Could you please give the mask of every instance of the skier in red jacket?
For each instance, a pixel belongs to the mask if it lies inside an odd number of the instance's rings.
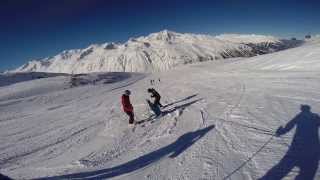
[[[129,117],[129,124],[133,124],[134,122],[134,118],[133,107],[131,103],[130,102],[129,95],[130,97],[131,92],[129,90],[125,90],[124,95],[123,93],[121,100],[122,98],[122,104],[123,110]]]

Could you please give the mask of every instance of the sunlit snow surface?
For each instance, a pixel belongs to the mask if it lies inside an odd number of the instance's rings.
[[[208,62],[184,66],[165,72],[149,74],[121,73],[100,73],[77,76],[75,86],[71,87],[70,82],[72,77],[68,75],[60,75],[48,78],[42,78],[0,86],[0,172],[15,179],[47,178],[52,179],[149,179],[259,179],[268,173],[272,176],[284,174],[285,179],[292,179],[306,169],[306,175],[314,175],[314,179],[320,179],[320,170],[317,169],[319,157],[318,135],[317,116],[320,112],[320,49],[319,42],[311,41],[300,47],[257,57]],[[134,132],[128,125],[128,121],[120,106],[120,97],[125,89],[130,89],[132,93],[131,98],[137,120],[147,119],[151,115],[144,101],[149,97],[146,89],[152,86],[162,94],[163,115],[157,119],[143,123],[137,126]],[[285,126],[290,122],[295,126],[280,138],[272,135],[281,126]],[[300,112],[300,104],[308,104],[311,108],[311,112]],[[280,170],[273,168],[282,159],[281,164],[289,168]],[[155,85],[150,85],[150,79],[155,79]],[[9,74],[5,81],[11,80]],[[310,170],[315,169],[315,174]]]

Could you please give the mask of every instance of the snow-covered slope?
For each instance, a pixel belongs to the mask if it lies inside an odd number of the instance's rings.
[[[165,30],[160,32],[151,34],[145,37],[133,38],[123,44],[107,43],[99,45],[96,44],[84,49],[70,50],[65,51],[53,57],[31,61],[11,72],[28,72],[33,71],[44,72],[67,73],[109,72],[155,72],[167,70],[180,65],[211,60],[235,57],[247,57],[276,51],[284,48],[285,43],[274,37],[257,35],[224,35],[216,37],[207,35],[185,34]]]
[[[223,34],[215,37],[222,40],[232,41],[230,42],[239,43],[250,44],[250,43],[254,44],[267,43],[273,44],[271,43],[281,43],[281,41],[279,39],[272,36],[267,36],[251,34],[252,35],[240,34]]]
[[[233,65],[236,69],[236,66],[242,67],[247,66],[246,70],[247,69],[254,70],[283,70],[306,71],[312,71],[320,69],[320,38],[314,38],[306,42],[303,46],[290,49],[270,54],[265,54],[267,55],[253,57],[246,60]]]
[[[281,40],[275,37],[271,36],[256,35],[254,34],[249,35],[233,34],[223,34],[215,37],[217,38],[225,41],[229,41],[235,43],[241,43],[250,46],[255,54],[264,54],[278,51],[290,48],[296,47],[304,43],[304,41],[298,40],[287,40],[283,39]]]
[[[30,73],[13,73],[15,74],[8,73],[0,74],[0,87],[3,86],[4,86],[17,83],[20,82],[32,80],[36,79],[49,78],[47,77],[62,76],[67,74],[48,73],[36,72],[32,72]]]
[[[60,76],[26,81],[0,87],[0,173],[16,179],[110,179],[108,178],[133,180],[152,179],[214,179],[218,180],[227,179],[245,180],[266,179],[292,179],[299,174],[301,179],[320,179],[319,159],[320,155],[319,131],[320,95],[320,62],[314,59],[320,59],[319,42],[313,41],[300,47],[268,55],[263,55],[256,57],[199,63],[174,69],[169,71],[150,74],[121,73],[78,75],[73,76],[80,85],[75,87],[70,87],[71,76]],[[134,107],[136,120],[146,119],[151,115],[144,100],[150,96],[145,90],[150,87],[150,79],[156,80],[152,86],[162,94],[163,113],[161,117],[143,123],[137,126],[134,132],[128,125],[127,116],[121,111],[120,98],[125,88],[132,91],[131,100]],[[283,136],[278,137],[274,135],[276,131]],[[282,68],[284,64],[291,68]]]
[[[320,34],[318,34],[313,36],[309,39],[306,39],[306,41],[310,44],[315,44],[320,43]]]

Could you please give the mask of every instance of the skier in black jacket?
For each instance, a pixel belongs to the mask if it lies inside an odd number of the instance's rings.
[[[150,94],[151,92],[151,97],[154,98],[154,103],[152,104],[157,105],[160,107],[163,107],[161,103],[160,102],[161,97],[159,93],[153,88],[150,88],[147,90]]]

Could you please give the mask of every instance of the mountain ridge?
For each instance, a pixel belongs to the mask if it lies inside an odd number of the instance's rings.
[[[155,72],[164,71],[185,64],[235,57],[249,57],[261,54],[265,54],[299,45],[298,43],[286,42],[272,36],[254,35],[225,34],[217,36],[199,34],[183,33],[179,33],[167,30],[164,30],[159,32],[135,38],[131,38],[126,42],[122,44],[114,43],[93,44],[83,49],[77,49],[65,50],[55,56],[36,60],[32,60],[14,70],[8,72],[12,73],[21,72],[43,72],[76,74],[80,73],[101,72]]]

